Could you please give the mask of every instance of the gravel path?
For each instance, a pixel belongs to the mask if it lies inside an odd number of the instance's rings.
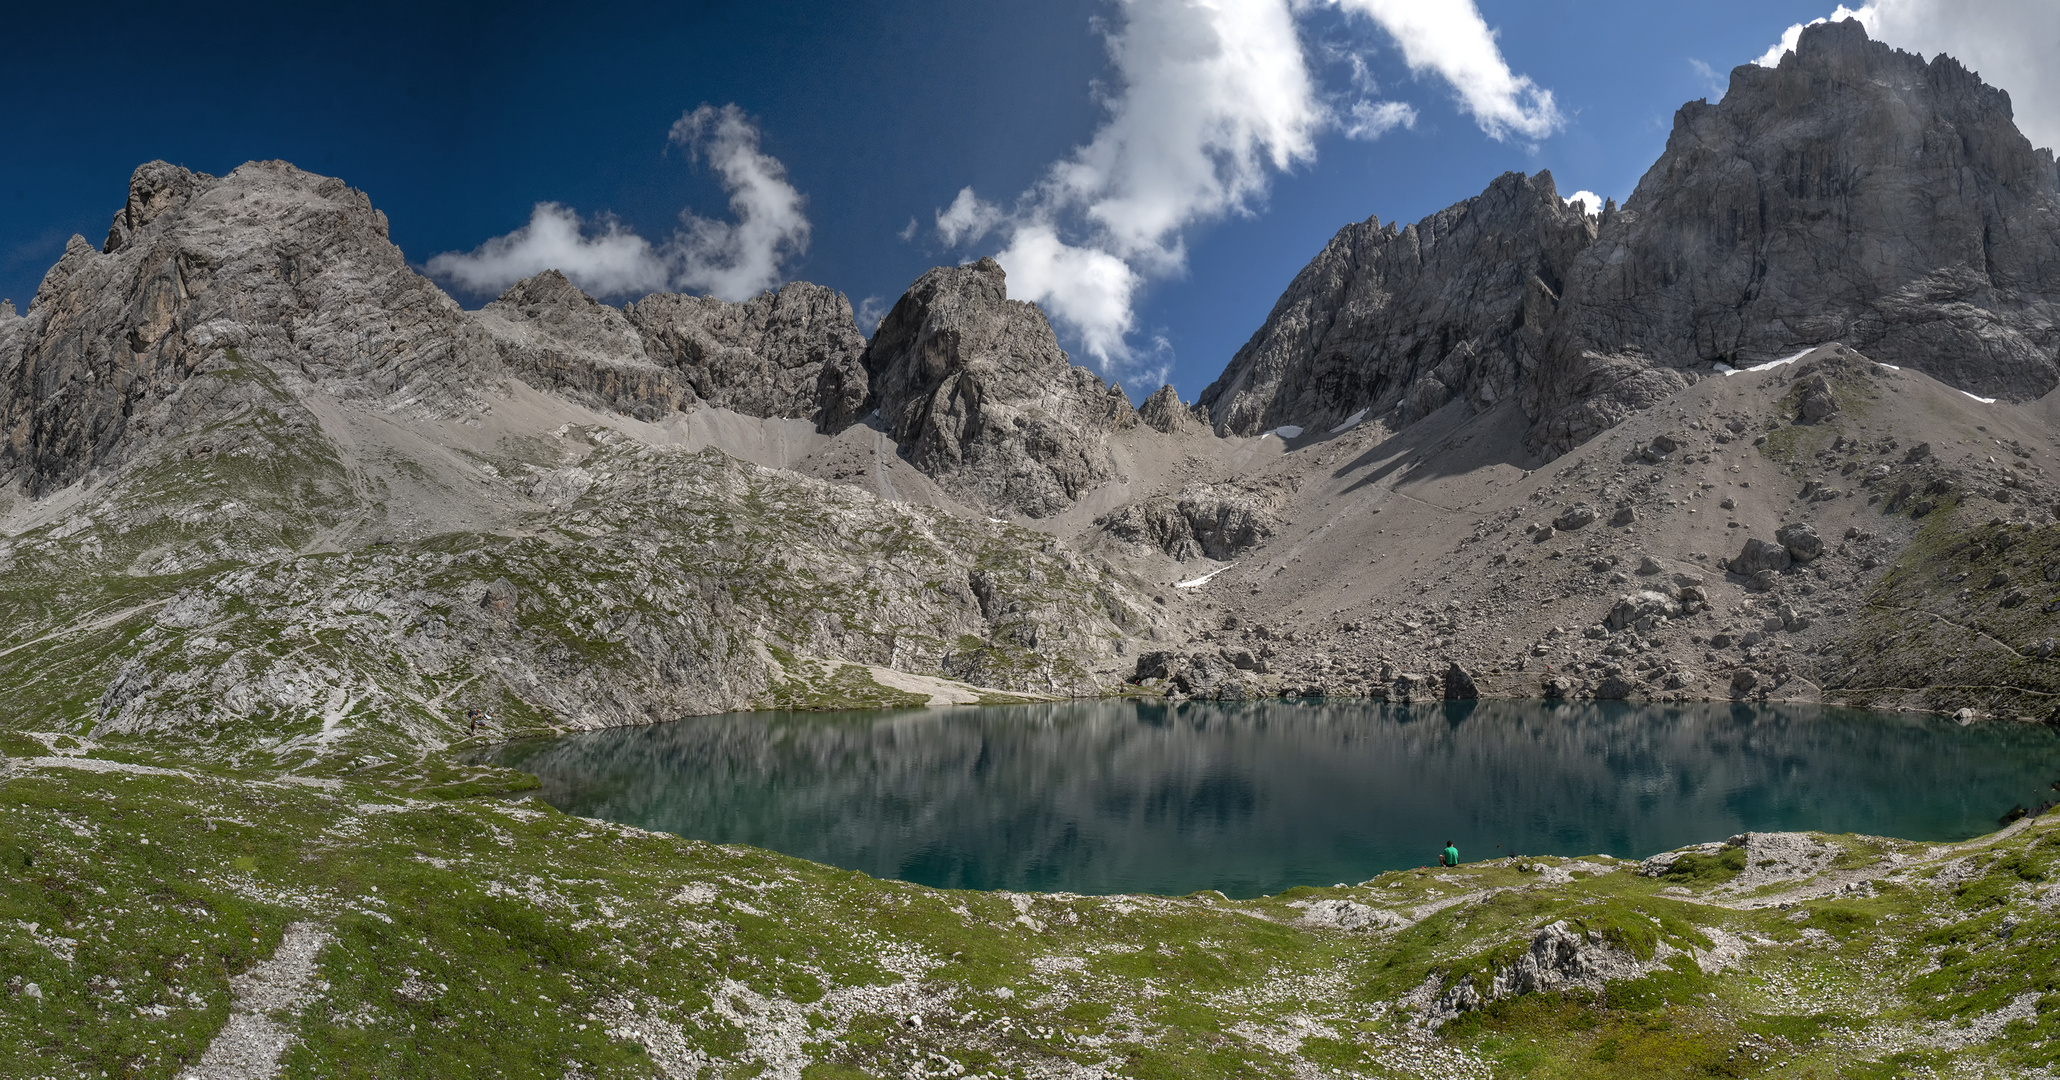
[[[234,995],[230,1017],[197,1064],[179,1074],[179,1080],[257,1080],[277,1075],[280,1058],[292,1039],[289,1024],[292,1016],[309,997],[317,958],[332,938],[327,926],[305,921],[289,924],[274,955],[231,980]]]

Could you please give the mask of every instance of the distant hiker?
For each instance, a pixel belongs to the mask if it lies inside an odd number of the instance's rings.
[[[1455,867],[1459,865],[1459,852],[1453,842],[1449,839],[1440,856],[1440,865],[1444,867]]]

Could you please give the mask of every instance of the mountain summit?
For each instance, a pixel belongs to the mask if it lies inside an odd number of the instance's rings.
[[[1721,102],[1691,102],[1679,111],[1665,151],[1625,203],[1589,220],[1559,202],[1549,174],[1501,177],[1482,194],[1402,230],[1373,221],[1346,227],[1307,268],[1201,401],[1221,433],[1251,434],[1283,424],[1324,429],[1362,410],[1405,424],[1455,398],[1479,408],[1518,395],[1532,424],[1531,446],[1555,454],[1570,449],[1713,369],[1763,363],[1834,340],[1976,394],[2028,401],[2060,384],[2060,176],[2050,151],[2034,149],[2013,123],[2009,98],[1946,55],[1930,61],[1870,40],[1856,20],[1810,26],[1778,67],[1739,66]]]

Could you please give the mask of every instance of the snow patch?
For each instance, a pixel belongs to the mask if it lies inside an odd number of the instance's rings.
[[[1370,410],[1367,408],[1363,408],[1347,418],[1329,432],[1333,434],[1341,433],[1354,427],[1363,421]]]
[[[1214,577],[1234,567],[1236,562],[1222,567],[1196,578],[1176,583],[1175,588],[1195,588],[1205,585]]]
[[[1959,392],[1975,401],[1986,404],[1992,404],[1998,400],[1993,397],[1984,397],[1961,389]]]
[[[1293,425],[1283,425],[1263,433],[1259,438],[1263,439],[1269,436],[1278,436],[1284,440],[1298,438],[1303,434],[1304,428]]]
[[[1720,363],[1715,365],[1716,369],[1727,375],[1734,374],[1741,370],[1747,372],[1760,372],[1796,362],[1822,346],[1812,346],[1794,354],[1780,359],[1746,367],[1741,369],[1734,369]]]

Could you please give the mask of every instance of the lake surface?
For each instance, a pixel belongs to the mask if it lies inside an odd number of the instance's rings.
[[[1993,831],[2013,804],[2037,807],[2060,777],[2060,734],[2043,727],[1991,723],[1962,728],[1936,718],[1801,706],[1707,705],[1661,706],[1513,701],[1394,706],[1363,702],[1141,703],[1127,701],[852,713],[744,713],[501,747],[494,760],[541,776],[545,800],[564,811],[720,843],[744,843],[878,876],[952,888],[1180,894],[1215,887],[1236,898],[1365,879],[1382,871],[1426,865],[1449,838],[1468,861],[1514,854],[1639,856],[1748,831],[1815,830],[1955,841]]]

